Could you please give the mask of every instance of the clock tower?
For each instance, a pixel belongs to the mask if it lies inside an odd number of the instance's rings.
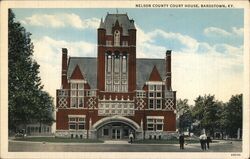
[[[101,19],[100,25],[98,29],[98,51],[97,64],[98,62],[97,71],[97,88],[99,91],[108,92],[127,93],[136,90],[136,29],[134,24],[134,20],[128,18],[127,14],[110,14],[108,13],[104,21]]]

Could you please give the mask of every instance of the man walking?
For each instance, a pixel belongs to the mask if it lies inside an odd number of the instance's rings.
[[[210,134],[208,134],[206,142],[207,144],[207,149],[209,149],[209,143],[212,142],[211,137],[208,135]]]
[[[184,136],[182,132],[179,137],[179,139],[180,149],[184,149]]]
[[[130,140],[131,145],[133,141],[133,139],[134,137],[132,132],[130,132],[129,138]]]
[[[201,149],[204,150],[202,151],[206,150],[206,145],[207,137],[205,133],[201,135],[200,136]]]

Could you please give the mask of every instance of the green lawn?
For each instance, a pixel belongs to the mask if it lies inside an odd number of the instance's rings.
[[[144,140],[138,140],[134,141],[134,143],[141,144],[179,144],[179,140],[177,139],[168,139],[170,140],[162,139],[158,140],[150,139],[152,140],[146,139]],[[199,143],[199,141],[197,140],[185,140],[185,143],[189,144],[192,143]]]
[[[77,139],[63,138],[49,137],[27,137],[23,138],[17,138],[13,140],[22,141],[38,142],[46,142],[61,143],[103,143],[103,141],[102,140],[92,139],[79,139],[81,138]]]

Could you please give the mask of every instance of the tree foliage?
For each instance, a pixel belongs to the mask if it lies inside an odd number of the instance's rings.
[[[15,21],[15,16],[11,9],[9,9],[8,24],[8,92],[8,97],[9,104],[8,108],[9,118],[9,129],[14,130],[20,125],[24,125],[38,119],[36,115],[42,113],[42,111],[37,111],[38,108],[41,109],[43,99],[38,94],[44,93],[42,84],[41,83],[41,79],[39,76],[39,69],[40,65],[33,59],[33,49],[34,47],[30,37],[31,33],[27,32],[23,26],[18,22]],[[53,107],[53,102],[51,96],[47,103],[49,107]]]
[[[188,105],[188,101],[187,99],[181,100],[183,99],[178,99],[177,102],[177,114],[179,118],[178,122],[180,123],[178,123],[179,129],[180,131],[184,131],[191,128],[192,122],[192,115],[190,106]]]
[[[242,129],[242,94],[238,95],[233,95],[230,99],[228,103],[227,102],[222,113],[221,120],[221,128],[231,137],[236,137],[237,132],[238,128]]]
[[[195,123],[198,123],[197,127],[200,132],[203,128],[207,131],[206,132],[211,134],[213,136],[215,131],[221,132],[223,133],[224,132],[234,138],[237,133],[238,128],[242,128],[242,94],[241,94],[239,95],[232,96],[228,103],[224,103],[219,101],[215,99],[214,95],[211,95],[199,96],[196,98],[194,107],[192,109],[192,116]]]

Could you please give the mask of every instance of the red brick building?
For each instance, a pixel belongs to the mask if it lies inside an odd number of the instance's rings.
[[[68,53],[66,48],[62,48],[62,58],[61,89],[57,89],[56,135],[60,136],[76,138],[91,138],[124,139],[128,138],[129,133],[133,132],[136,138],[167,138],[176,132],[176,92],[172,91],[171,82],[171,52],[169,49],[161,59],[136,59],[136,29],[134,24],[134,20],[130,19],[126,14],[107,14],[105,21],[101,20],[98,30],[98,53],[97,57],[68,57]]]

